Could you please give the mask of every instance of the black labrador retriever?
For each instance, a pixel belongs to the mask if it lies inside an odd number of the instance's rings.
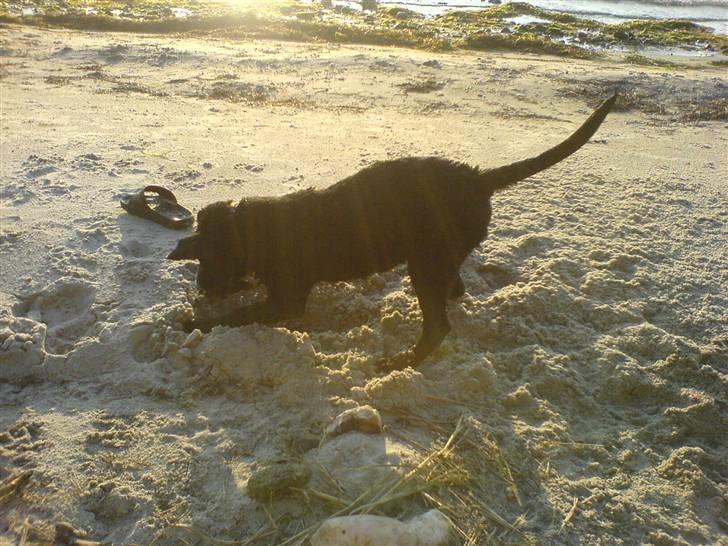
[[[560,144],[535,157],[487,170],[436,157],[412,157],[377,163],[323,190],[309,190],[274,198],[244,198],[240,203],[216,202],[199,211],[197,233],[181,240],[168,258],[176,260],[200,260],[196,283],[203,294],[219,298],[240,289],[243,277],[253,274],[267,286],[268,300],[240,308],[214,320],[193,320],[186,326],[208,331],[217,324],[233,327],[253,323],[274,323],[304,314],[307,297],[315,283],[351,280],[390,269],[405,262],[423,315],[423,331],[414,348],[382,362],[380,369],[397,369],[418,364],[436,348],[451,329],[446,312],[447,299],[461,296],[465,289],[458,270],[470,252],[485,239],[491,216],[491,196],[496,192],[560,162],[583,146],[599,127],[615,102],[615,95],[599,106],[577,131]]]

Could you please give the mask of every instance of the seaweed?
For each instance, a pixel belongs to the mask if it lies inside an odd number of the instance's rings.
[[[581,58],[591,58],[597,56],[595,52],[544,39],[536,35],[528,33],[522,33],[514,35],[509,35],[490,33],[484,33],[470,36],[461,42],[461,46],[468,49],[485,50],[512,50],[533,53],[540,53]]]
[[[189,0],[174,1],[175,8],[166,0],[67,0],[59,2],[48,0],[20,0],[16,2],[0,1],[0,22],[92,30],[167,33],[182,32],[223,33],[229,38],[267,38],[288,40],[341,42],[406,47],[430,50],[446,50],[458,48],[482,50],[506,50],[586,58],[598,56],[597,49],[617,44],[629,46],[664,46],[708,49],[728,54],[728,37],[714,34],[708,29],[687,21],[674,20],[652,21],[632,21],[614,25],[538,8],[524,2],[513,2],[471,11],[452,10],[435,17],[426,17],[401,7],[384,6],[361,12],[346,8],[327,8],[323,2],[305,3],[288,0],[247,2],[244,9],[230,4]],[[524,15],[535,17],[540,21],[519,24],[512,22],[512,18]],[[20,16],[18,8],[34,8],[34,15]],[[185,9],[185,17],[176,17],[174,9]],[[647,64],[641,58],[633,57],[629,62]]]
[[[728,97],[721,97],[699,102],[688,103],[683,106],[685,112],[681,118],[686,121],[728,121]]]
[[[679,65],[672,62],[659,59],[650,58],[636,53],[626,55],[623,59],[625,63],[645,66],[664,67],[674,68],[679,66],[684,68],[684,65]]]

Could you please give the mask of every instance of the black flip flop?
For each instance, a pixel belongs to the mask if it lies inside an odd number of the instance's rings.
[[[194,218],[191,212],[177,203],[177,199],[171,191],[160,186],[150,185],[135,193],[121,197],[120,206],[129,213],[152,221],[171,229],[183,229],[193,224]]]

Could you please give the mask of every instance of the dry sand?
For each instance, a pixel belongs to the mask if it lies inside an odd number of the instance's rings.
[[[246,480],[265,461],[294,457],[321,462],[339,482],[337,496],[350,499],[372,476],[356,477],[368,468],[384,474],[415,464],[429,447],[447,438],[461,415],[494,444],[514,477],[510,482],[498,474],[477,476],[471,492],[491,508],[470,544],[728,544],[728,335],[726,121],[686,121],[685,101],[726,97],[726,79],[716,66],[686,71],[513,54],[436,54],[384,48],[268,42],[239,43],[174,37],[73,32],[6,26],[2,32],[0,242],[0,481],[32,469],[32,475],[0,494],[0,544],[43,542],[53,536],[53,525],[64,520],[93,539],[122,544],[217,544],[212,538],[243,543],[258,532],[267,534],[255,544],[275,544],[340,508],[301,494],[264,504],[247,496]],[[409,346],[419,331],[419,311],[404,268],[356,282],[319,286],[301,322],[273,328],[256,325],[187,336],[178,323],[189,314],[195,267],[163,260],[181,234],[127,215],[117,206],[120,195],[152,183],[167,185],[190,208],[245,195],[278,195],[306,187],[323,187],[377,160],[412,155],[441,155],[486,167],[524,158],[566,137],[615,85],[626,93],[621,109],[611,114],[592,142],[567,161],[495,197],[491,236],[463,266],[467,294],[448,308],[454,329],[439,350],[418,369],[376,378],[373,361]],[[359,403],[381,410],[386,434],[364,441],[352,432],[318,448],[320,434],[336,414]],[[383,512],[406,519],[430,509],[420,497]]]

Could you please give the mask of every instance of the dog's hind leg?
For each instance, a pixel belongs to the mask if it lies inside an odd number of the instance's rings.
[[[446,305],[456,273],[425,269],[410,265],[410,276],[423,316],[423,328],[419,339],[414,348],[415,364],[418,364],[437,348],[451,329],[446,310]]]
[[[396,369],[402,369],[408,366],[415,367],[437,348],[451,329],[446,310],[447,299],[452,293],[453,285],[457,286],[459,277],[458,272],[459,265],[447,264],[439,264],[435,265],[410,262],[408,267],[413,286],[423,315],[423,326],[421,335],[414,348],[391,358],[383,360],[378,367],[380,371],[388,371]]]

